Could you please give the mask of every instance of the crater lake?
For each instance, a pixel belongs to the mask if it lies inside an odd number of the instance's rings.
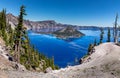
[[[58,65],[61,69],[61,67],[63,68],[67,66],[68,65],[73,65],[78,64],[79,59],[83,57],[83,56],[87,54],[87,52],[89,44],[95,43],[94,42],[95,38],[97,42],[98,43],[100,39],[100,32],[101,34],[100,30],[80,30],[81,32],[85,34],[85,36],[80,37],[80,38],[68,40],[65,40],[59,39],[52,35],[41,34],[35,33],[31,31],[28,31],[28,34],[31,44],[34,45],[35,49],[37,49],[37,50],[50,58],[54,57],[54,61],[56,65]],[[106,42],[107,40],[107,34],[108,30],[104,30],[104,35],[103,42]],[[113,41],[112,30],[111,32],[111,41]]]

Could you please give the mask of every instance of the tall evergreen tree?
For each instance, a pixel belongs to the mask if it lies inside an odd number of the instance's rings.
[[[17,25],[15,32],[16,30],[15,37],[15,55],[14,53],[15,61],[19,63],[20,63],[20,54],[22,47],[21,48],[22,40],[22,39],[25,34],[24,35],[25,30],[23,28],[23,16],[26,15],[25,10],[25,6],[23,4],[20,8],[20,14],[18,20],[18,27]]]
[[[6,16],[6,10],[4,8],[1,13],[0,11],[0,35],[6,43],[7,46],[8,44],[8,36],[7,29]]]
[[[5,32],[6,29],[6,11],[7,10],[3,9],[2,13],[1,17],[2,16],[1,24],[3,24],[1,26],[2,34],[3,38],[5,35],[6,30]]]
[[[94,41],[94,46],[98,45],[97,44],[96,38]]]
[[[100,43],[102,43],[103,39],[103,37],[104,31],[102,27],[100,30],[101,31],[100,38]]]
[[[107,40],[107,42],[108,42],[112,41],[110,39],[111,35],[110,28],[108,28]]]
[[[40,53],[33,47],[31,47],[27,32],[26,33],[26,29],[23,25],[23,19],[24,15],[26,15],[25,11],[25,7],[23,6],[21,6],[20,9],[20,14],[18,18],[18,24],[15,29],[14,31],[11,27],[12,26],[8,24],[10,23],[6,23],[6,12],[4,9],[1,13],[0,11],[0,35],[4,40],[8,47],[9,45],[11,49],[10,53],[11,52],[10,54],[14,57],[14,61],[15,61],[22,64],[23,65],[28,69],[30,70],[34,70],[32,69],[36,70],[36,68],[39,68],[41,72],[42,69],[44,71],[47,67],[51,67],[53,69],[58,69],[58,66],[54,65],[54,58],[50,59],[44,55]]]
[[[86,55],[90,55],[91,53],[92,47],[93,49],[93,44],[89,44],[88,50],[88,54]]]

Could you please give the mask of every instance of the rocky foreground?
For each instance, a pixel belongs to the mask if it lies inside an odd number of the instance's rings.
[[[0,78],[120,78],[120,47],[116,45],[113,43],[104,43],[100,45],[95,47],[95,52],[86,58],[85,58],[83,63],[80,65],[74,66],[70,66],[66,68],[58,70],[55,70],[45,74],[45,73],[32,72],[22,69],[25,67],[19,66],[19,69],[16,69],[15,66],[17,64],[12,63],[14,62],[9,61],[5,54],[3,54],[7,52],[8,51],[4,50],[4,46],[1,45],[1,42],[0,45]]]

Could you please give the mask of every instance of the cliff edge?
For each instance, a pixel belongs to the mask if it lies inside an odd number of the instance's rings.
[[[118,46],[113,43],[102,43],[104,44],[100,44],[99,46],[93,47],[95,48],[95,52],[93,53],[85,59],[84,60],[82,64],[77,66],[73,66],[63,69],[56,71],[52,71],[54,72],[50,74],[54,75],[57,78],[120,78],[120,46]]]
[[[113,43],[104,43],[94,47],[95,49],[94,53],[93,53],[85,59],[84,60],[82,64],[80,65],[74,66],[70,66],[66,68],[62,68],[59,70],[55,70],[51,72],[45,74],[45,73],[32,72],[28,71],[24,71],[10,70],[12,69],[8,70],[4,70],[4,71],[0,69],[0,78],[120,78],[120,46],[118,46]],[[5,60],[0,58],[0,63],[2,63],[1,60]]]

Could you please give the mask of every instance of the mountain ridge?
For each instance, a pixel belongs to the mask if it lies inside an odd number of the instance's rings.
[[[37,21],[33,21],[27,20],[25,19],[23,24],[24,24],[25,27],[29,30],[33,30],[35,32],[42,33],[43,31],[43,33],[47,32],[47,33],[56,31],[64,28],[68,26],[72,26],[74,28],[78,30],[81,29],[96,29],[94,30],[98,29],[97,30],[101,28],[97,26],[80,26],[67,24],[57,23],[56,21],[52,20]],[[6,16],[8,23],[11,24],[12,28],[14,28],[17,24],[18,23],[17,18],[19,17],[12,15],[14,14],[8,13]]]

